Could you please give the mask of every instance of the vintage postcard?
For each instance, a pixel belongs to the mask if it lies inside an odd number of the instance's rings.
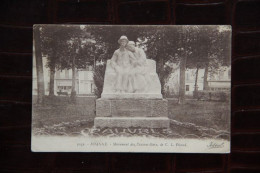
[[[231,27],[226,25],[204,26],[197,25],[189,26],[131,25],[133,26],[121,25],[34,25],[33,51],[32,142],[31,149],[35,152],[124,152],[199,153],[230,153],[230,118],[231,56]]]

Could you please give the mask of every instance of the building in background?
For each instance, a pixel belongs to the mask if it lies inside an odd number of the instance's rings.
[[[220,67],[217,72],[209,76],[208,84],[209,86],[209,90],[212,91],[229,91],[231,86],[231,69],[229,65],[229,67],[223,66],[224,67]]]
[[[95,84],[94,86],[93,73],[93,68],[92,66],[88,66],[86,69],[82,70],[82,69],[78,71],[78,82],[79,80],[78,89],[78,94],[85,95],[85,94],[89,95],[90,94],[94,94]]]
[[[78,95],[93,95],[95,87],[93,77],[93,66],[89,66],[85,69],[76,69],[76,83],[75,88],[77,96]],[[54,85],[54,94],[57,95],[70,95],[72,87],[72,71],[73,70],[70,69],[66,70],[56,70],[55,74]],[[47,59],[43,57],[43,69],[44,75],[45,91],[45,95],[49,95],[50,74],[49,68],[46,67]],[[33,95],[37,95],[37,82],[36,65],[35,61],[33,61]]]
[[[212,75],[209,71],[208,78],[208,82],[209,90],[212,91],[226,91],[230,90],[231,72],[231,68],[226,66],[222,66],[213,74]],[[166,89],[169,94],[172,95],[178,96],[179,94],[179,86],[180,88],[179,81],[180,70],[178,67],[170,76],[169,80],[166,84]],[[185,76],[185,95],[189,95],[192,96],[195,89],[196,69],[186,69]],[[199,69],[198,74],[197,83],[198,91],[202,91],[204,87],[204,75],[205,69]]]

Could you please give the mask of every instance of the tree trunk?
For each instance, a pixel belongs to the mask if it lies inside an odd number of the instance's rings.
[[[183,56],[183,57],[180,62],[180,81],[179,94],[179,98],[178,102],[179,104],[183,104],[185,100],[185,79],[186,63],[186,56]]]
[[[209,86],[208,88],[208,70],[209,62],[207,62],[205,67],[204,76],[203,86],[203,90],[208,90]]]
[[[76,73],[75,62],[75,58],[73,58],[72,67],[72,84],[71,95],[71,99],[72,103],[75,103],[76,101],[76,92],[75,88],[76,84]]]
[[[196,74],[195,81],[194,90],[193,97],[196,98],[197,98],[198,94],[198,83],[197,85],[198,77],[199,67],[197,64],[196,70]]]
[[[164,71],[164,60],[163,58],[159,58],[156,68],[157,73],[161,84],[161,92],[164,97],[165,95],[165,91],[164,86],[165,86]],[[160,51],[158,54],[160,55]]]
[[[45,94],[44,81],[43,66],[41,50],[41,46],[40,31],[38,27],[36,28],[34,28],[34,39],[35,37],[34,43],[36,43],[35,46],[35,56],[36,62],[37,80],[37,102],[38,104],[42,104],[43,102],[43,98]]]
[[[186,29],[183,30],[184,37],[181,36],[181,41],[183,45],[185,48],[182,50],[180,64],[180,77],[179,82],[180,80],[179,92],[179,96],[178,103],[180,104],[184,104],[185,102],[185,77],[186,65],[188,46],[188,42],[183,42],[184,39],[185,41],[188,37],[188,33]]]
[[[165,83],[164,74],[165,76],[164,71],[164,59],[162,58],[161,57],[159,62],[160,66],[160,73],[161,87],[161,92],[164,98],[165,96],[165,87],[164,89],[165,85]]]
[[[55,64],[52,64],[50,67],[50,79],[49,92],[49,96],[54,96],[54,87],[55,73]]]

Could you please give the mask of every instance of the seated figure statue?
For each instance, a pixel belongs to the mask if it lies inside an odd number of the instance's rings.
[[[135,58],[132,64],[131,72],[129,78],[129,83],[131,83],[133,88],[134,93],[145,93],[148,89],[150,85],[150,77],[146,72],[146,67],[145,69],[146,63],[146,55],[142,48],[135,47],[135,43],[133,41],[129,41],[129,42],[126,48],[133,53]]]
[[[156,72],[156,65],[155,61],[150,59],[146,59],[146,56],[143,50],[140,48],[135,47],[135,43],[132,41],[129,42],[126,36],[122,36],[118,41],[120,48],[115,51],[112,58],[107,61],[105,75],[103,90],[101,98],[158,98],[162,99],[161,89],[161,85],[158,76]]]
[[[134,92],[133,89],[132,81],[130,80],[132,71],[133,69],[133,63],[136,61],[133,53],[127,49],[126,48],[128,41],[127,37],[125,36],[121,36],[121,37],[118,41],[119,45],[120,43],[120,48],[115,51],[112,58],[111,59],[110,63],[112,67],[115,71],[116,72],[116,76],[114,85],[114,89],[116,93],[130,93]]]

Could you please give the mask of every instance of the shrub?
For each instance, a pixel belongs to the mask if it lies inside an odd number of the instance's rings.
[[[95,88],[94,92],[98,99],[99,98],[101,97],[101,94],[103,90],[104,78],[106,66],[106,64],[102,64],[104,65],[98,65],[96,66],[94,71],[93,72],[94,83],[96,87]]]
[[[200,100],[207,100],[222,101],[228,101],[230,96],[231,95],[227,92],[221,91],[198,91],[197,95],[198,93],[197,99]]]

